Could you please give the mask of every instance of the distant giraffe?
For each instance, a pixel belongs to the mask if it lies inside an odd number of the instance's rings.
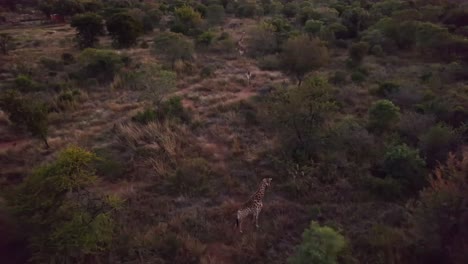
[[[251,82],[252,75],[250,71],[246,71],[248,72],[246,73],[245,74],[247,81],[248,86],[250,86]]]
[[[272,178],[264,178],[261,182],[258,189],[254,195],[246,202],[242,206],[237,212],[236,224],[239,228],[240,233],[242,233],[242,222],[245,217],[252,215],[255,221],[255,227],[259,229],[258,218],[263,206],[263,196],[264,198],[266,188],[270,186]]]
[[[246,33],[247,32],[243,31],[241,37],[237,42],[237,49],[240,55],[243,56],[246,50],[246,45],[244,44],[244,40]]]

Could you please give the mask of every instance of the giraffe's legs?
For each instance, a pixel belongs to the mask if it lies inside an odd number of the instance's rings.
[[[255,218],[255,222],[256,228],[259,228],[258,220],[260,212],[261,212],[262,208],[260,207],[258,208],[257,208],[254,214]]]
[[[239,232],[242,233],[243,233],[242,228],[242,219],[241,218],[237,221],[239,221]]]

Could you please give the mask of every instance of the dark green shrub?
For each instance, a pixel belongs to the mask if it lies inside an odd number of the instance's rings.
[[[154,43],[154,50],[156,54],[164,56],[168,60],[169,60],[173,68],[176,60],[189,60],[192,58],[194,51],[194,46],[191,40],[188,39],[181,34],[170,32],[165,32],[160,34],[155,38]]]
[[[364,82],[366,80],[367,76],[365,74],[360,71],[354,71],[351,75],[351,80],[354,82],[359,84]]]
[[[349,55],[350,57],[355,63],[360,64],[363,60],[365,56],[368,52],[369,48],[369,44],[365,42],[360,42],[356,43],[353,43],[351,47],[350,46]]]
[[[422,189],[426,183],[425,161],[419,156],[418,150],[413,149],[404,144],[391,147],[385,153],[383,161],[383,170],[386,176],[397,180],[402,187],[405,194],[410,195]]]
[[[41,57],[39,61],[46,68],[53,71],[59,71],[63,69],[63,63],[60,61],[52,58],[46,57]]]
[[[443,124],[439,124],[429,129],[426,133],[421,136],[419,145],[426,158],[427,161],[430,166],[434,166],[438,162],[444,163],[446,159],[449,152],[455,149],[459,141],[458,135],[454,129],[450,127]]]
[[[336,71],[333,76],[329,78],[329,81],[334,84],[337,85],[345,84],[347,81],[347,76],[346,72],[342,71]]]
[[[208,184],[213,177],[214,173],[211,168],[209,164],[206,160],[199,158],[193,159],[185,160],[177,167],[175,172],[168,177],[168,186],[170,190],[177,193],[181,195],[188,195],[192,196],[197,195],[209,195],[211,186]]]
[[[35,90],[36,86],[34,82],[29,76],[22,74],[21,74],[17,76],[15,80],[15,86],[20,90],[26,92]]]
[[[153,121],[157,120],[157,112],[154,110],[150,109],[146,109],[146,110],[138,112],[133,118],[132,116],[132,121],[137,122],[142,124],[146,124]]]
[[[201,34],[197,37],[197,44],[204,46],[209,46],[214,42],[215,38],[216,37],[214,33],[209,31],[207,31]]]
[[[294,256],[288,259],[288,264],[308,264],[312,263],[317,264],[337,264],[339,256],[346,246],[346,242],[345,238],[332,228],[325,226],[321,226],[315,222],[312,222],[307,230],[306,229],[302,235],[302,241],[297,250]]]
[[[381,45],[375,45],[371,47],[370,52],[372,55],[377,56],[382,56],[384,53],[383,49]]]
[[[76,29],[77,33],[76,37],[80,48],[86,48],[95,46],[98,41],[98,36],[104,34],[104,26],[102,17],[97,14],[93,13],[87,13],[75,15],[72,19],[71,23],[71,27],[73,27]]]
[[[100,150],[96,150],[96,154],[97,158],[94,162],[94,167],[96,168],[96,172],[99,176],[103,176],[105,178],[110,181],[116,181],[121,179],[125,177],[126,171],[127,173],[128,160],[126,160],[122,157],[118,156],[118,153],[115,153],[110,150],[102,149],[98,149]]]
[[[283,10],[283,14],[287,17],[292,18],[290,17],[295,17],[297,13],[300,9],[297,3],[295,2],[289,2],[285,4]]]
[[[327,47],[318,39],[311,39],[306,36],[299,36],[288,40],[284,46],[281,55],[281,61],[283,66],[283,70],[295,76],[300,84],[306,74],[311,71],[319,69],[322,66],[328,63],[329,56]],[[314,52],[303,53],[304,50],[314,50]]]
[[[222,24],[225,18],[225,13],[224,8],[222,5],[216,4],[212,4],[207,7],[206,14],[206,18],[209,24],[212,25]]]
[[[163,102],[162,103],[157,111],[159,120],[160,119],[171,119],[176,120],[182,122],[188,122],[190,121],[190,117],[187,112],[184,108],[182,104],[182,98],[180,97],[174,96]]]
[[[200,74],[200,76],[206,78],[214,75],[214,73],[216,69],[214,66],[210,65],[206,66],[204,66],[201,71]]]
[[[74,58],[73,54],[67,53],[63,53],[61,57],[62,59],[63,64],[66,65],[67,65],[75,63],[75,56]]]
[[[376,91],[379,96],[388,97],[389,95],[397,93],[400,89],[400,85],[393,82],[382,82],[384,83],[380,83],[378,88],[377,91]]]
[[[263,10],[261,6],[254,2],[246,2],[239,4],[235,12],[236,16],[246,18],[250,18],[263,15]]]
[[[39,138],[44,141],[46,147],[49,147],[47,140],[48,130],[48,113],[49,107],[46,103],[21,96],[21,94],[15,91],[8,91],[0,96],[0,107],[8,116],[11,122],[20,127],[25,129],[34,136]]]
[[[173,25],[170,30],[177,33],[181,33],[185,35],[189,35],[193,36],[197,34],[202,23],[203,22],[201,14],[189,6],[185,5],[176,9],[174,13],[175,15],[175,20]]]
[[[307,20],[304,27],[305,32],[312,36],[315,36],[320,32],[323,25],[323,23],[322,21],[312,20]]]
[[[96,78],[100,82],[107,82],[112,80],[116,74],[124,64],[123,59],[121,56],[114,52],[109,50],[101,50],[88,48],[83,51],[79,56],[78,61],[81,67],[79,74],[80,77],[85,78]]]
[[[387,100],[381,100],[374,102],[369,110],[369,127],[379,132],[383,132],[393,129],[398,122],[400,117],[400,111],[399,107],[394,105],[391,101]]]
[[[396,179],[388,177],[383,178],[373,177],[375,176],[370,176],[364,178],[362,183],[365,190],[367,190],[376,197],[377,197],[386,201],[394,201],[403,198],[403,186]]]
[[[292,88],[287,90],[283,89],[266,98],[265,110],[260,113],[267,115],[258,119],[265,122],[269,129],[272,129],[277,132],[281,140],[282,147],[286,154],[297,161],[310,160],[310,157],[317,155],[322,144],[325,120],[333,117],[337,109],[336,102],[334,101],[333,90],[326,80],[319,78],[306,79],[299,87]]]
[[[137,42],[137,38],[140,36],[143,31],[143,26],[140,22],[130,15],[125,13],[119,13],[110,17],[106,22],[107,29],[113,40],[115,46],[121,48],[125,48],[129,47],[133,45]]]
[[[266,55],[266,56],[259,58],[258,61],[259,68],[263,70],[267,70],[271,71],[280,70],[281,68],[281,62],[278,56],[279,55]]]
[[[354,37],[358,35],[359,33],[360,32],[368,27],[370,20],[370,16],[367,10],[364,9],[359,7],[355,7],[353,8],[349,8],[344,11],[341,16],[341,18],[343,25],[347,27],[350,37]]]
[[[112,213],[119,205],[117,198],[103,196],[88,190],[96,184],[97,179],[91,165],[96,158],[94,154],[76,147],[70,147],[60,153],[55,161],[34,170],[32,174],[26,178],[16,190],[10,201],[12,207],[22,226],[28,230],[29,244],[33,260],[41,263],[80,262],[92,255],[96,255],[108,249],[113,238],[115,226],[113,220]]]

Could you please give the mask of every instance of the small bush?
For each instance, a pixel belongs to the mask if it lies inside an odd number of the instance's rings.
[[[114,46],[121,48],[127,48],[133,45],[137,42],[137,39],[143,31],[143,26],[140,22],[130,15],[125,13],[118,13],[109,18],[106,22],[107,29],[113,40]]]
[[[315,36],[320,32],[323,25],[323,23],[322,21],[312,20],[307,20],[305,24],[304,29],[306,32],[312,36]]]
[[[107,82],[113,80],[117,72],[124,66],[124,62],[122,57],[116,53],[112,51],[108,50],[101,50],[88,48],[83,51],[79,56],[78,60],[81,67],[80,71],[79,76],[83,78],[94,78],[101,82]]]
[[[190,118],[188,114],[184,108],[182,104],[182,98],[180,97],[174,96],[176,97],[172,97],[167,100],[163,102],[158,110],[158,115],[160,120],[169,119],[173,119],[177,120],[181,122],[189,122]]]
[[[273,71],[282,69],[281,68],[281,62],[278,56],[279,55],[266,55],[258,60],[258,64],[260,69],[265,70]]]
[[[376,197],[377,197],[386,201],[394,201],[402,198],[403,194],[402,185],[395,179],[389,177],[381,178],[370,176],[369,177],[365,177],[362,183],[365,190],[367,190]]]
[[[214,73],[216,69],[214,66],[210,65],[206,66],[204,66],[201,71],[200,74],[201,77],[206,78],[214,75]]]
[[[75,61],[76,61],[74,56],[72,55],[74,54],[67,53],[63,53],[61,57],[62,59],[63,64],[65,65],[69,65],[75,63]]]
[[[439,162],[443,163],[446,159],[449,152],[453,150],[457,145],[459,141],[458,135],[454,129],[446,125],[442,124],[437,125],[432,127],[425,133],[421,136],[419,145],[427,160],[430,166],[434,166]]]
[[[168,177],[168,181],[169,189],[182,195],[206,195],[210,193],[210,189],[212,186],[208,185],[213,176],[213,172],[209,164],[206,160],[199,158],[194,159],[184,160],[178,167],[174,173]]]
[[[204,46],[209,46],[213,43],[216,36],[215,35],[213,32],[208,31],[201,34],[197,37],[197,44]]]
[[[375,56],[381,57],[384,53],[383,49],[381,45],[375,45],[370,49],[370,53]]]
[[[369,49],[369,44],[365,42],[363,42],[353,43],[349,51],[349,55],[352,60],[358,64],[362,62]]]
[[[347,76],[346,72],[342,71],[337,71],[333,76],[329,78],[329,81],[334,84],[337,85],[345,84],[347,81]]]
[[[379,131],[377,132],[382,132],[393,129],[398,122],[400,117],[400,111],[399,107],[394,105],[391,101],[387,100],[381,100],[374,102],[369,111],[369,124],[370,128]]]
[[[143,111],[141,111],[137,113],[133,118],[132,116],[132,121],[137,122],[142,124],[146,124],[153,121],[157,120],[157,112],[154,110],[150,109],[146,109]]]
[[[176,61],[179,60],[190,60],[194,53],[194,46],[191,40],[188,39],[184,36],[182,34],[170,32],[165,32],[160,34],[155,38],[154,43],[154,51],[156,54],[164,56],[168,60],[169,60],[173,68]]]
[[[420,157],[418,151],[403,144],[401,145],[390,147],[385,153],[383,161],[383,167],[386,177],[390,177],[397,180],[403,188],[405,194],[413,194],[419,191],[426,183],[425,175],[426,175],[424,160]]]
[[[101,176],[102,176],[111,181],[116,181],[125,177],[125,174],[127,170],[127,161],[121,157],[117,156],[117,154],[105,149],[99,149],[101,150],[96,150],[96,154],[97,158],[94,163],[94,167],[96,168],[96,173]]]
[[[53,59],[54,58],[45,57],[41,57],[40,59],[40,63],[46,67],[48,69],[54,71],[59,71],[63,69],[63,65],[61,61]]]
[[[94,13],[87,13],[75,15],[72,19],[71,23],[71,27],[76,28],[77,33],[76,37],[80,48],[87,48],[95,46],[98,41],[98,36],[104,34],[104,26],[102,17]]]
[[[380,84],[376,92],[380,96],[387,97],[392,94],[399,92],[400,88],[399,84],[392,82],[384,82]]]
[[[185,35],[189,35],[193,36],[196,35],[199,30],[203,20],[201,14],[188,5],[181,6],[183,7],[175,9],[174,13],[175,17],[175,22],[174,20],[173,25],[170,30],[177,33],[181,33]]]
[[[206,16],[206,18],[209,24],[211,25],[215,25],[220,24],[224,21],[225,15],[225,11],[223,6],[218,4],[212,4],[207,7]]]
[[[346,242],[345,238],[333,229],[326,226],[323,227],[313,221],[307,230],[305,230],[302,236],[302,242],[299,246],[295,255],[287,260],[289,264],[308,264],[312,263],[317,264],[338,264],[338,258],[340,254],[346,246]]]
[[[354,71],[351,75],[351,80],[354,82],[359,84],[364,82],[366,79],[367,78],[365,74],[364,74],[360,71]]]
[[[27,92],[28,91],[34,91],[36,86],[33,80],[28,76],[26,75],[21,74],[17,76],[15,80],[15,85],[19,90]]]

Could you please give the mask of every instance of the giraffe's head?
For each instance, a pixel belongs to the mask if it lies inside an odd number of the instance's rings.
[[[262,184],[266,186],[267,187],[269,187],[271,183],[272,179],[273,178],[265,178],[262,180]]]

